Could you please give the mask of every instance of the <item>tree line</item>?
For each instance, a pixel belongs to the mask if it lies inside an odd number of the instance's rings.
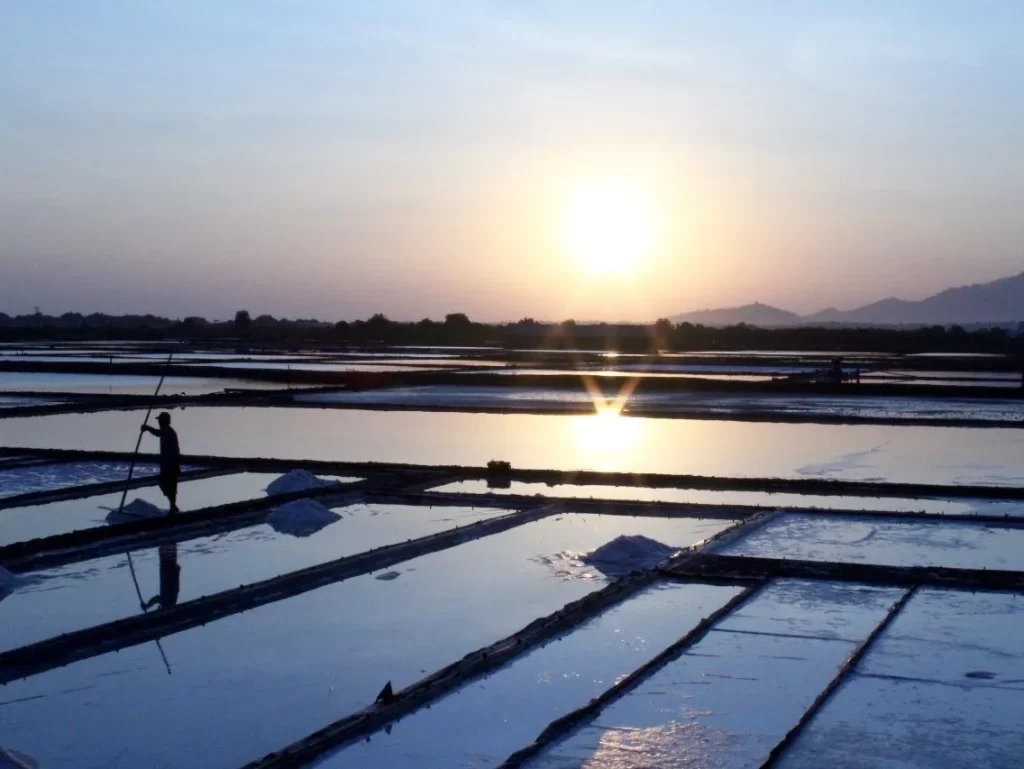
[[[765,328],[742,324],[720,327],[671,322],[663,318],[652,324],[579,323],[575,321],[543,322],[530,318],[508,323],[482,323],[473,321],[464,313],[450,313],[440,322],[427,318],[414,322],[394,321],[379,313],[366,319],[331,323],[310,319],[284,319],[264,314],[253,317],[247,310],[239,310],[230,321],[211,321],[195,316],[177,320],[151,315],[121,315],[66,313],[56,317],[39,313],[17,316],[0,313],[0,338],[9,341],[133,340],[238,341],[286,344],[488,346],[512,348],[603,349],[625,352],[775,350],[810,351],[852,351],[906,353],[922,351],[943,352],[1019,353],[1024,337],[1021,329],[932,326],[917,328],[849,327],[844,326]]]

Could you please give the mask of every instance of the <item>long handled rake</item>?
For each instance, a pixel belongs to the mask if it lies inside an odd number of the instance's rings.
[[[126,483],[118,509],[118,513],[122,512],[133,475],[136,459],[141,446],[143,431],[139,430],[136,446],[130,462]],[[144,614],[148,611],[141,592],[133,562],[131,552],[127,551],[127,557],[130,571],[141,609]],[[172,351],[168,356],[165,367],[154,393],[154,399],[158,397],[174,354]],[[169,676],[171,673],[171,667],[162,646],[160,639],[154,639]],[[147,410],[143,426],[147,425],[155,404],[151,404]]]

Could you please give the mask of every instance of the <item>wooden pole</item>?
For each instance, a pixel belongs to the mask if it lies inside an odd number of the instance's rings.
[[[130,462],[127,480],[118,509],[119,515],[123,510],[126,498],[129,489],[128,485],[132,478],[137,456],[140,448],[144,431],[140,430],[138,436],[136,445]],[[140,605],[140,609],[146,614],[147,610],[141,593],[130,550],[126,554],[131,575]],[[173,350],[168,356],[165,367],[154,393],[154,400],[158,397],[173,357]],[[171,671],[170,665],[159,639],[155,639],[160,654],[169,675]],[[147,425],[155,404],[151,404],[147,410],[143,425]]]

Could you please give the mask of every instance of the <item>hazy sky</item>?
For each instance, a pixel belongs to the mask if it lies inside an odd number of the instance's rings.
[[[853,306],[890,295],[919,298],[953,284],[985,281],[1024,270],[1024,45],[1024,3],[1003,0],[663,2],[276,1],[0,0],[0,312],[108,311],[227,317],[240,308],[287,317],[356,318],[380,311],[400,320],[463,311],[478,319],[637,319],[759,300],[799,311]],[[624,276],[583,274],[560,238],[565,201],[586,185],[621,179],[646,190],[659,223],[655,252]]]

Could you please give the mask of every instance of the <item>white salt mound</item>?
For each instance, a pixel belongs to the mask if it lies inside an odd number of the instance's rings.
[[[18,586],[23,582],[22,578],[12,573],[0,565],[0,594],[4,594],[14,590]]]
[[[298,536],[308,536],[335,522],[342,517],[317,501],[306,499],[300,499],[277,507],[267,516],[267,523],[280,532]]]
[[[162,517],[168,513],[165,510],[144,500],[138,498],[126,505],[119,511],[116,509],[111,509],[106,518],[107,522],[119,522],[128,519]]]
[[[651,568],[662,562],[679,549],[640,535],[622,535],[581,558],[582,562],[595,567],[603,573],[610,576],[620,576],[636,571]]]
[[[338,482],[320,478],[308,470],[298,469],[289,472],[272,481],[265,490],[269,495],[295,493],[328,486],[336,485]]]
[[[0,769],[39,769],[39,764],[33,759],[25,754],[12,750],[0,748]]]

